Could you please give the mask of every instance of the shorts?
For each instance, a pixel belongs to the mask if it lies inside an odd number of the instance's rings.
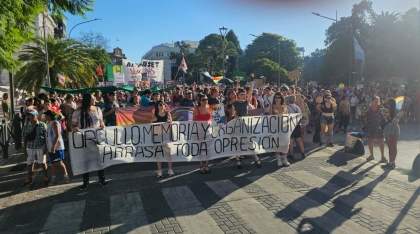
[[[399,136],[400,134],[400,128],[398,124],[394,124],[391,123],[387,124],[384,128],[383,133],[386,135]]]
[[[56,152],[54,153],[49,152],[48,154],[50,162],[53,163],[58,163],[64,160],[65,157],[64,150],[56,150]]]
[[[291,135],[291,139],[293,139],[300,138],[301,136],[301,127],[300,125],[296,125],[296,126]]]
[[[353,115],[357,114],[356,113],[356,106],[351,106],[350,108],[352,116]]]
[[[44,149],[31,149],[27,148],[27,155],[28,153],[27,161],[27,165],[31,165],[35,163],[36,160],[39,163],[37,164],[42,164],[46,163],[46,155],[44,155],[43,150]]]
[[[330,125],[334,124],[334,116],[327,116],[321,115],[320,119],[320,123],[324,125]]]

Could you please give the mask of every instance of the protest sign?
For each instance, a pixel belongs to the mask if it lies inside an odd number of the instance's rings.
[[[126,85],[130,81],[140,81],[142,80],[150,82],[164,82],[164,75],[163,71],[164,67],[164,60],[142,60],[141,63],[137,64],[131,61],[123,59],[122,64],[124,76],[124,82]]]
[[[203,161],[238,155],[249,155],[273,152],[287,152],[291,133],[299,122],[302,114],[288,114],[282,115],[242,117],[231,121],[224,125],[215,125],[209,122],[197,121],[148,124],[141,124],[117,127],[110,127],[103,129],[84,129],[79,132],[72,132],[69,136],[69,142],[71,162],[74,175],[103,169],[112,165],[127,163],[142,162],[178,162]]]

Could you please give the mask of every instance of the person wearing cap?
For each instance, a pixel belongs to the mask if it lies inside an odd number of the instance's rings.
[[[197,100],[193,98],[193,94],[192,91],[188,89],[188,90],[185,91],[186,96],[181,102],[179,105],[182,106],[198,106]]]
[[[60,122],[57,119],[56,113],[51,110],[47,110],[44,114],[46,119],[48,123],[46,133],[46,142],[49,159],[51,163],[51,172],[52,176],[50,185],[57,185],[56,172],[57,164],[63,171],[65,183],[69,183],[70,181],[65,164],[63,163],[64,157],[64,142],[61,133],[62,131]]]
[[[142,107],[148,107],[150,102],[151,102],[150,97],[152,93],[150,89],[147,89],[143,91],[143,95],[141,96],[140,105]],[[134,97],[134,93],[133,91],[133,95]]]
[[[49,180],[47,172],[46,155],[43,153],[46,152],[45,143],[46,141],[45,136],[47,127],[45,123],[38,121],[38,111],[30,108],[27,112],[27,116],[29,120],[29,123],[24,125],[22,131],[22,135],[24,138],[24,153],[27,158],[28,172],[28,176],[23,185],[26,186],[32,183],[32,178],[34,167],[35,160],[40,164],[43,170],[44,174],[44,184],[48,186]]]
[[[106,126],[116,126],[116,116],[115,112],[119,105],[116,99],[116,92],[114,91],[109,91],[108,94],[108,98],[105,103],[104,108],[104,112],[103,117],[105,118],[106,122]]]
[[[264,88],[263,104],[264,106],[264,114],[267,115],[269,114],[269,111],[273,103],[274,95],[272,95],[271,88],[272,87],[268,87],[270,86]]]

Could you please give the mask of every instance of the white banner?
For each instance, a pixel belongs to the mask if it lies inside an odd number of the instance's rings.
[[[151,83],[152,82],[164,82],[164,60],[142,60],[140,64],[137,64],[128,60],[123,59],[122,64],[124,76],[124,84],[128,84],[129,81],[133,81],[138,80],[136,81],[146,80]]]
[[[72,132],[69,136],[69,142],[71,161],[74,176],[92,171],[96,171],[116,164],[140,162],[169,162],[204,161],[241,154],[246,155],[258,154],[270,152],[287,152],[291,133],[301,118],[301,114],[285,114],[287,115],[257,116],[239,118],[231,121],[225,125],[214,125],[200,121],[192,121],[152,124],[144,124],[116,127],[109,127],[105,129],[85,129],[80,132]]]

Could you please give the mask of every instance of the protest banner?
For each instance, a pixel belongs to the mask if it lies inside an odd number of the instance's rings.
[[[109,127],[102,129],[84,129],[79,132],[72,132],[69,136],[69,145],[73,174],[77,175],[92,171],[97,171],[116,164],[143,162],[180,162],[203,161],[238,155],[249,155],[273,152],[287,152],[291,133],[300,120],[302,114],[287,114],[281,115],[242,117],[231,121],[224,125],[215,125],[208,122],[194,121],[148,124],[138,124],[129,126]]]
[[[140,80],[151,82],[164,82],[164,71],[163,73],[164,65],[164,60],[142,60],[141,63],[137,64],[131,61],[123,59],[122,64],[124,76],[124,82],[126,85],[130,81],[142,81]]]

